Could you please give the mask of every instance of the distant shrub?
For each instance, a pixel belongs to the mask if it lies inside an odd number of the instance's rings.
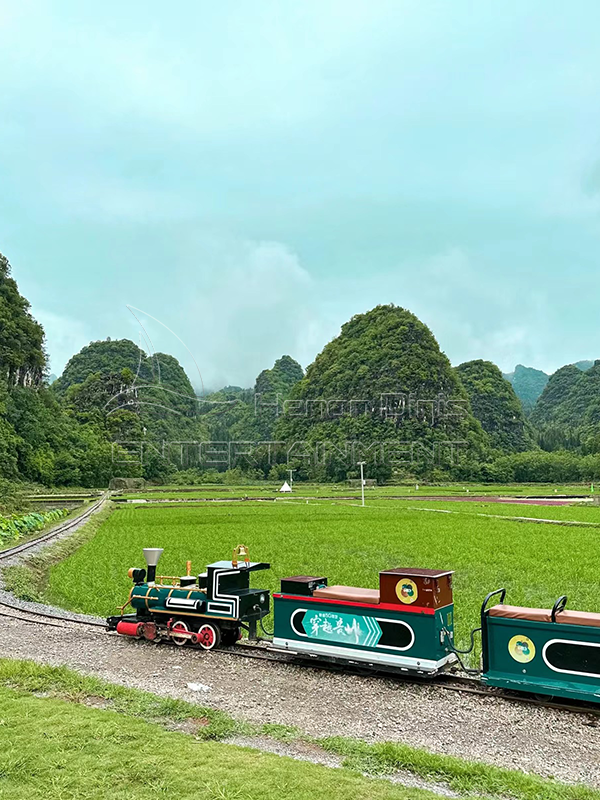
[[[44,512],[32,512],[22,515],[12,515],[9,517],[0,517],[0,545],[4,545],[17,540],[28,534],[44,528],[48,523],[57,521],[68,514],[69,510],[65,508],[63,509],[54,509]]]

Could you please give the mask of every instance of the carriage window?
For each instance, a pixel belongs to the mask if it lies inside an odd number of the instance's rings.
[[[544,651],[544,659],[550,668],[560,672],[568,672],[600,677],[600,646],[582,642],[570,642],[562,640],[558,640],[547,645]]]
[[[386,621],[378,619],[382,632],[382,637],[379,642],[379,646],[389,646],[404,649],[408,649],[414,640],[414,634],[412,629],[406,624],[398,624],[398,622]]]

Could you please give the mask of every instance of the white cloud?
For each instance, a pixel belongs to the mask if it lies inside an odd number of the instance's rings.
[[[204,379],[208,385],[233,382],[251,385],[261,369],[272,366],[274,360],[284,354],[291,354],[305,366],[322,343],[322,330],[315,283],[296,255],[283,244],[276,242],[248,242],[214,256],[209,267],[211,278],[189,297],[185,316],[186,341],[193,342],[192,352],[197,353],[200,365],[210,359]]]
[[[452,246],[426,259],[399,263],[392,273],[381,274],[371,273],[367,278],[349,279],[319,287],[319,292],[336,299],[328,311],[330,321],[335,319],[339,326],[353,314],[364,312],[378,304],[393,303],[408,309],[428,325],[442,349],[454,364],[473,359],[491,360],[504,371],[510,371],[519,360],[545,369],[551,363],[546,355],[555,339],[549,320],[546,299],[542,290],[527,292],[523,280],[507,279],[500,270],[479,264],[479,258],[463,248]],[[320,331],[326,327],[327,321],[321,320]],[[323,339],[318,350],[326,343]]]
[[[67,361],[84,346],[89,344],[90,336],[84,323],[76,318],[63,316],[47,310],[35,308],[35,317],[43,326],[46,337],[46,348],[50,356],[50,372],[60,375]]]
[[[172,262],[160,278],[164,287],[162,303],[158,305],[134,297],[126,299],[131,305],[143,308],[142,312],[135,311],[151,341],[145,348],[172,354],[181,362],[196,390],[213,389],[229,383],[252,387],[259,372],[272,366],[275,360],[285,354],[291,355],[305,367],[338,330],[340,322],[326,313],[319,286],[292,250],[282,243],[274,241],[238,242],[219,237],[205,238],[199,236],[192,242],[182,242],[182,253],[174,253]],[[129,338],[138,342],[139,322],[132,316],[127,322]]]

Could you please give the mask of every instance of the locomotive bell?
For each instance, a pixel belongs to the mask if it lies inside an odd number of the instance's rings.
[[[146,562],[148,568],[147,583],[154,583],[156,576],[156,567],[163,552],[163,548],[144,548],[143,551]]]

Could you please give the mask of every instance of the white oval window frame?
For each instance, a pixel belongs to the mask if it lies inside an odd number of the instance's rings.
[[[600,679],[600,673],[578,671],[561,669],[552,665],[547,658],[546,652],[549,647],[554,644],[568,644],[589,647],[600,648],[600,643],[591,643],[578,640],[564,639],[550,639],[544,646],[542,652],[542,657],[547,667],[555,672],[565,674],[596,678]]]

